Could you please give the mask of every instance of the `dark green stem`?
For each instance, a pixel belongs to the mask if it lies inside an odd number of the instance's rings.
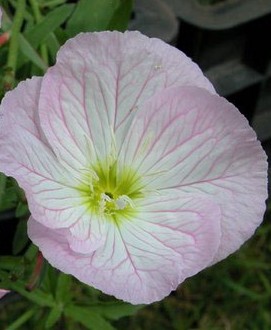
[[[13,21],[11,32],[11,36],[8,53],[7,66],[8,71],[5,77],[5,89],[8,90],[14,87],[15,76],[19,44],[19,35],[22,25],[24,18],[25,4],[25,0],[18,0],[17,4],[16,11]]]

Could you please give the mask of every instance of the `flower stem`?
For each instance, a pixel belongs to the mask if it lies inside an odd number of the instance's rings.
[[[42,268],[44,263],[44,259],[42,253],[39,251],[37,255],[36,262],[34,269],[28,284],[27,283],[26,288],[28,291],[32,291],[35,287],[36,286],[41,274]]]
[[[5,89],[8,90],[12,88],[14,86],[15,76],[16,67],[18,54],[19,42],[19,35],[22,25],[24,17],[25,5],[25,0],[18,0],[17,4],[16,11],[13,22],[11,31],[11,35],[8,54],[7,65],[9,72],[5,77]]]

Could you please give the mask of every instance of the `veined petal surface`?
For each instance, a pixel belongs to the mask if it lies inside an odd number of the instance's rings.
[[[212,86],[195,64],[181,52],[159,40],[146,37],[137,32],[102,32],[80,34],[66,43],[59,51],[56,64],[41,78],[34,78],[21,83],[3,99],[0,111],[0,171],[15,178],[25,191],[32,216],[28,224],[29,236],[52,265],[105,292],[135,304],[152,302],[161,299],[173,290],[186,278],[233,252],[251,235],[262,220],[267,192],[267,164],[265,154],[246,120],[233,105],[216,95]]]
[[[38,106],[39,96],[42,78],[38,77],[33,77],[32,79],[28,79],[18,84],[18,86],[13,90],[6,93],[1,103],[0,122],[0,136],[5,137],[8,133],[10,136],[13,130],[26,131],[33,135],[38,139],[46,143],[46,139],[44,139],[42,130],[40,128],[40,123],[38,115]]]
[[[183,87],[167,89],[155,96],[139,108],[125,140],[119,151],[120,164],[130,165],[143,176],[148,189],[156,189],[160,191],[175,189],[193,194],[200,193],[211,198],[220,206],[222,215],[221,224],[222,235],[221,244],[216,256],[215,261],[222,259],[237,249],[247,239],[251,236],[262,220],[265,209],[265,200],[267,196],[267,165],[266,156],[254,132],[249,126],[247,121],[234,106],[222,98],[197,87]]]
[[[46,140],[41,130],[39,120],[37,109],[41,82],[41,78],[36,77],[19,84],[17,88],[6,94],[1,104],[0,115],[0,168],[6,175],[14,177],[25,191],[31,212],[36,219],[47,226],[55,228],[60,227],[66,227],[76,222],[80,213],[85,212],[85,207],[80,205],[81,201],[80,194],[74,187],[78,183],[68,171],[60,164]]]
[[[175,289],[184,279],[197,273],[211,263],[219,245],[220,239],[220,209],[213,202],[197,196],[190,197],[175,190],[174,194],[161,196],[153,196],[138,202],[139,211],[136,217],[132,219],[124,219],[120,226],[108,221],[105,228],[106,238],[104,244],[91,254],[78,254],[71,250],[68,244],[68,236],[61,230],[54,230],[44,227],[33,219],[28,222],[28,233],[32,241],[39,246],[44,255],[52,265],[67,273],[72,274],[82,281],[118,298],[128,301],[135,304],[148,303],[161,299]]]
[[[106,233],[107,229],[106,220],[101,216],[87,212],[82,216],[78,220],[74,225],[69,228],[69,231],[66,232],[67,241],[69,242],[69,246],[71,250],[78,253],[83,254],[89,255],[91,253],[96,250],[105,243],[106,237]]]
[[[143,103],[155,93],[167,87],[174,86],[193,85],[205,88],[214,93],[214,89],[210,83],[203,75],[198,66],[182,53],[176,49],[157,39],[151,39],[137,32],[127,32],[123,34],[118,32],[102,32],[100,33],[83,33],[70,40],[60,49],[55,66],[48,70],[43,79],[39,108],[41,124],[48,139],[57,155],[73,168],[89,166],[89,160],[103,159],[114,154],[116,141],[122,143],[132,118],[138,106]],[[116,137],[112,138],[114,132]]]

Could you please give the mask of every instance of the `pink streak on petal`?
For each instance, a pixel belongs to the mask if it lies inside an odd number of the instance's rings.
[[[205,90],[194,87],[168,88],[140,107],[120,152],[121,164],[129,164],[144,176],[149,189],[165,190],[174,189],[193,193],[200,193],[211,198],[220,206],[222,214],[222,237],[221,244],[215,260],[219,261],[239,248],[241,244],[251,236],[262,220],[265,209],[265,200],[267,196],[267,167],[266,156],[254,132],[249,126],[247,121],[234,106],[219,96],[210,94]]]
[[[53,266],[66,273],[70,273],[82,281],[118,298],[135,304],[148,303],[162,299],[178,286],[185,278],[193,275],[211,263],[218,247],[220,239],[220,212],[218,207],[210,201],[195,195],[191,197],[174,190],[171,195],[167,195],[149,198],[136,207],[142,209],[135,219],[123,219],[121,226],[115,226],[112,221],[107,223],[105,244],[89,255],[81,254],[71,250],[69,246],[67,233],[47,229],[31,218],[28,224],[28,233],[32,241],[40,248],[44,255]]]

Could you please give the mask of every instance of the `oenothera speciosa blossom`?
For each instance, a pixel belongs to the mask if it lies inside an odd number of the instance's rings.
[[[42,77],[35,77],[20,83],[17,88],[6,94],[1,106],[0,169],[7,175],[14,177],[25,191],[32,216],[28,222],[28,235],[53,266],[106,293],[135,304],[148,303],[162,299],[186,279],[229,255],[251,236],[262,220],[267,196],[267,167],[266,156],[247,121],[232,104],[217,95],[213,87],[195,64],[180,51],[157,39],[151,39],[137,32],[103,32],[80,34],[66,43],[58,52],[56,64]]]

